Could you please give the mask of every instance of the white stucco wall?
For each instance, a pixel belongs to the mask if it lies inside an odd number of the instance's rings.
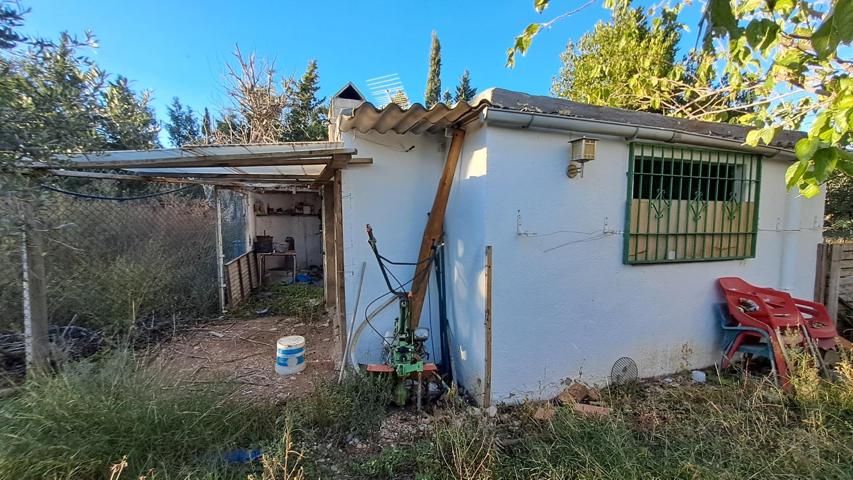
[[[569,179],[566,175],[570,134],[489,128],[487,138],[488,179],[486,185],[485,243],[493,245],[493,400],[518,401],[527,398],[551,398],[570,378],[592,383],[606,383],[613,362],[624,355],[635,359],[641,376],[653,376],[714,363],[719,357],[719,328],[710,306],[720,298],[715,280],[723,276],[739,276],[755,284],[780,288],[782,238],[786,204],[784,182],[785,162],[767,160],[763,163],[757,251],[754,259],[728,261],[635,266],[622,264],[628,147],[624,139],[601,139],[596,160],[587,164],[582,178]],[[823,209],[823,196],[801,201],[800,232],[796,232],[798,273],[792,294],[808,298],[812,297],[815,262],[815,244],[820,241]],[[516,229],[520,211],[522,228],[539,236],[519,236]]]
[[[395,261],[416,262],[423,230],[432,204],[444,161],[444,137],[347,132],[342,134],[342,142],[358,149],[358,157],[372,157],[373,165],[354,165],[342,171],[342,193],[347,325],[350,321],[358,287],[358,273],[362,262],[366,262],[364,285],[356,319],[356,327],[363,321],[370,302],[388,291],[376,261],[368,245],[365,225],[370,224],[373,228],[381,255]],[[435,351],[434,361],[440,355],[438,301],[434,278],[430,278],[430,294],[421,317],[421,326],[430,328],[433,341],[427,343],[429,349]],[[366,328],[356,351],[358,361],[362,363],[381,361],[382,339],[370,329]],[[376,329],[382,333],[392,328],[394,320],[398,315],[398,308],[395,304],[385,310],[373,323]],[[401,282],[409,281],[414,273],[414,266],[390,266]],[[382,303],[383,299],[375,303],[373,308]]]
[[[488,129],[473,127],[467,130],[449,201],[445,224],[447,252],[446,258],[447,302],[451,342],[452,370],[455,380],[472,397],[479,400],[483,392],[484,383],[485,333],[484,327],[485,309],[485,275],[486,215],[488,200],[486,196],[487,168],[487,152],[486,148]]]

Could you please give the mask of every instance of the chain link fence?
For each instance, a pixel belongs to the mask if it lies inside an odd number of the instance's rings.
[[[62,185],[59,189],[41,192],[39,213],[41,224],[45,225],[45,263],[49,324],[54,325],[75,325],[102,332],[107,335],[127,333],[135,328],[154,328],[158,325],[181,323],[218,314],[219,307],[216,256],[216,207],[212,189],[193,186],[176,191],[129,195],[119,182],[96,181],[92,184]],[[0,332],[23,332],[22,271],[22,234],[6,231],[0,238]],[[246,203],[242,193],[220,190],[223,226],[223,247],[226,261],[242,253],[245,248]],[[109,196],[104,193],[126,194]]]

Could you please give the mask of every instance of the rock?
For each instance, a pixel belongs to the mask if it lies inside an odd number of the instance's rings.
[[[590,388],[588,392],[587,398],[590,403],[597,402],[601,401],[601,395],[599,390],[595,388]]]
[[[486,409],[486,413],[490,418],[494,418],[497,414],[498,411],[496,406],[493,405]]]
[[[583,401],[589,394],[589,390],[585,385],[575,382],[560,393],[557,398],[560,404],[567,405]]]
[[[604,416],[609,415],[611,411],[610,408],[600,406],[577,403],[573,405],[573,409],[577,412],[582,414],[594,416]]]
[[[553,418],[556,414],[556,410],[554,406],[546,403],[539,407],[538,407],[533,416],[534,420],[541,421],[547,421]]]
[[[693,382],[698,383],[705,383],[707,378],[705,372],[704,372],[697,370],[691,371],[691,375]]]

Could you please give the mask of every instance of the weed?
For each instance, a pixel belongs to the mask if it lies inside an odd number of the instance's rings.
[[[395,479],[413,471],[419,471],[419,458],[423,458],[423,454],[431,452],[432,445],[427,444],[419,444],[412,446],[401,446],[382,449],[378,455],[365,461],[355,462],[350,465],[350,469],[357,475],[369,478],[376,478]]]
[[[29,382],[21,393],[0,403],[0,478],[109,478],[109,466],[126,456],[125,473],[132,476],[146,475],[153,469],[158,479],[189,476],[195,470],[216,471],[223,468],[219,456],[224,450],[256,444],[275,435],[274,411],[269,408],[236,403],[229,399],[229,389],[223,385],[207,384],[202,388],[175,384],[168,369],[157,368],[144,362],[127,350],[120,350],[98,362],[86,361],[70,366],[53,377],[38,377]]]
[[[305,476],[304,469],[301,465],[303,455],[300,451],[296,449],[293,438],[293,425],[291,421],[287,419],[284,429],[284,433],[280,441],[271,449],[271,453],[263,454],[262,461],[263,470],[260,477],[253,474],[248,476],[248,480],[304,480]]]
[[[436,458],[444,465],[444,472],[452,478],[460,480],[483,480],[492,478],[495,458],[495,438],[493,429],[484,417],[474,416],[458,416],[436,424],[434,432],[433,443]]]
[[[347,378],[340,384],[331,381],[318,385],[312,395],[299,401],[295,408],[295,419],[308,431],[316,436],[341,442],[348,436],[364,437],[375,431],[379,427],[391,401],[391,384],[387,377],[372,377],[352,376]]]
[[[311,285],[301,284],[281,285],[273,286],[257,295],[253,300],[243,305],[235,314],[240,317],[247,318],[255,317],[258,310],[269,309],[270,315],[297,316],[304,320],[310,322],[320,318],[325,309],[323,299],[324,291],[322,287]]]

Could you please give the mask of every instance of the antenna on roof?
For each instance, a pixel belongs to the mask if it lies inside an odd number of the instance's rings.
[[[397,73],[367,79],[367,83],[370,93],[374,100],[376,105],[381,108],[391,103],[395,103],[400,107],[404,109],[410,106],[409,100],[402,82]]]

